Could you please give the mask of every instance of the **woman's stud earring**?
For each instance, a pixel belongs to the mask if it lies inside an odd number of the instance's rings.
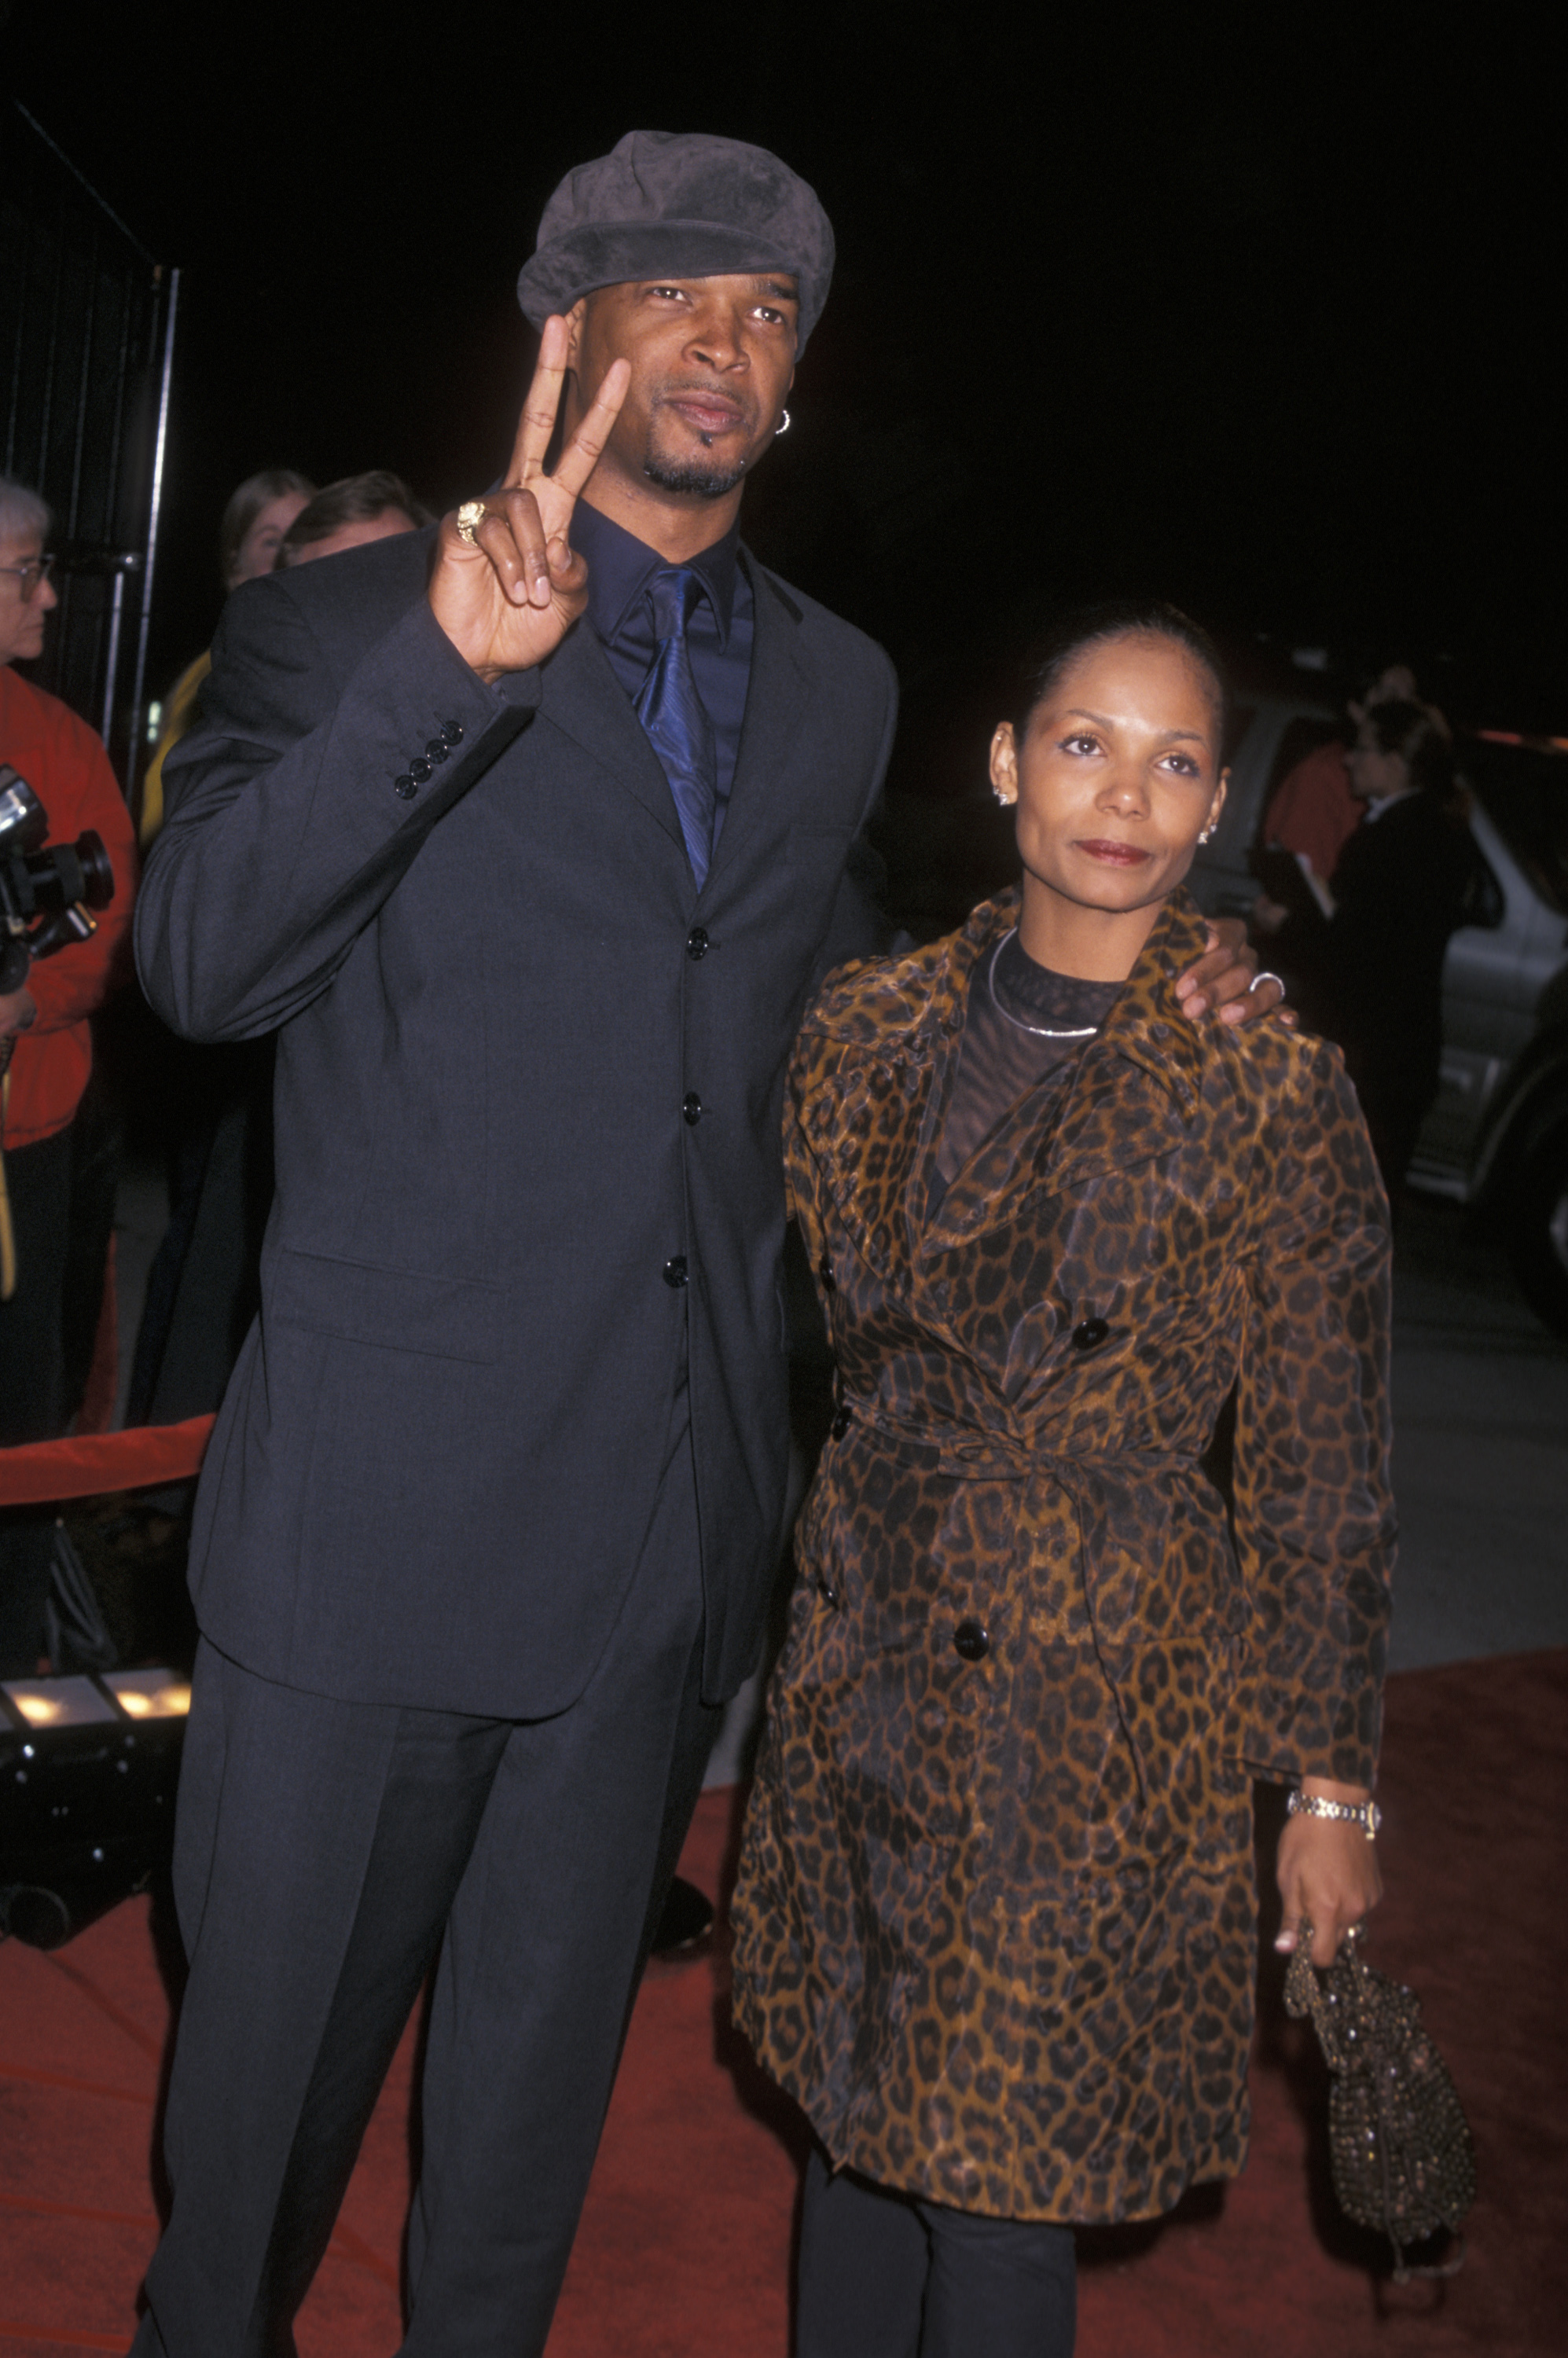
[[[791,418],[788,409],[784,408],[782,412],[780,423],[774,428],[775,438],[786,433],[790,429]]]

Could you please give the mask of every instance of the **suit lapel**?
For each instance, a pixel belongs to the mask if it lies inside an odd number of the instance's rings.
[[[686,859],[685,845],[668,780],[631,702],[591,627],[583,620],[575,624],[542,670],[542,715],[575,742],[641,803]]]
[[[753,560],[748,566],[755,600],[752,664],[736,769],[725,821],[705,892],[720,876],[776,797],[779,775],[789,757],[796,724],[810,686],[795,646],[799,620],[767,572]],[[541,709],[546,716],[631,792],[685,855],[685,846],[668,780],[597,637],[585,622],[578,623],[543,669]]]
[[[799,617],[765,569],[743,550],[741,554],[753,590],[753,637],[751,669],[740,744],[729,806],[705,892],[724,875],[761,818],[777,803],[780,777],[789,762],[798,718],[809,690],[809,681],[797,649]]]

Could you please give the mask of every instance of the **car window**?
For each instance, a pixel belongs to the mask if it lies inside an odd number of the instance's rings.
[[[1557,910],[1568,914],[1568,741],[1532,739],[1486,730],[1459,740],[1454,747],[1459,769],[1534,888]]]

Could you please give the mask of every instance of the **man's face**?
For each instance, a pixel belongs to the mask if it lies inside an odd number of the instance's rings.
[[[373,517],[346,524],[321,539],[307,543],[287,552],[287,561],[294,567],[379,540],[408,534],[418,529],[414,519],[399,507],[386,507]]]
[[[58,604],[57,595],[49,582],[37,579],[31,583],[31,600],[23,600],[23,582],[16,571],[0,570],[0,665],[36,659],[43,651],[46,617]],[[0,568],[18,568],[36,561],[42,556],[42,537],[34,535],[16,539],[0,539]]]
[[[573,307],[569,364],[574,372],[568,422],[574,424],[613,360],[624,357],[631,364],[631,384],[600,464],[674,494],[713,500],[734,491],[773,439],[793,376],[798,322],[797,284],[792,275],[766,273],[629,282],[596,291]]]

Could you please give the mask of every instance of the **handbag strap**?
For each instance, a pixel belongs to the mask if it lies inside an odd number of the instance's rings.
[[[1348,2053],[1341,2037],[1342,2013],[1330,1997],[1327,1981],[1313,1964],[1311,1952],[1314,1928],[1303,1918],[1298,1925],[1296,1946],[1287,1968],[1283,1996],[1286,2011],[1295,2018],[1311,2017],[1328,2068],[1337,2073],[1360,2065],[1367,2058],[1363,2048]],[[1335,1963],[1349,1952],[1360,1974],[1354,1989],[1357,1999],[1364,2002],[1366,1996],[1365,1961],[1354,1954],[1359,1944],[1353,1942],[1343,1945]]]

